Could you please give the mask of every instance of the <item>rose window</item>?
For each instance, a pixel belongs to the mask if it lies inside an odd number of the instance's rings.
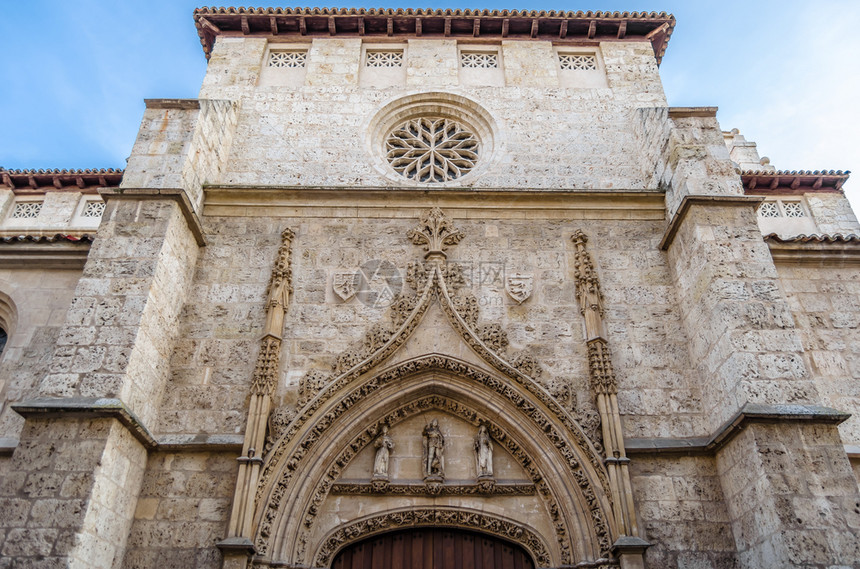
[[[480,150],[480,142],[476,136],[457,121],[447,118],[429,118],[425,117],[412,119],[392,130],[385,142],[386,159],[396,171],[407,178],[418,182],[433,183],[447,182],[461,177],[467,174],[475,167]]]

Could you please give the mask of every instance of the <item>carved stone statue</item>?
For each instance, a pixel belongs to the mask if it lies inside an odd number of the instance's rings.
[[[478,478],[493,476],[493,450],[492,441],[486,425],[480,425],[474,444],[476,459],[476,466]]]
[[[389,473],[389,465],[390,453],[394,446],[393,440],[388,433],[388,426],[384,425],[380,436],[375,440],[374,445],[376,451],[373,468],[373,479],[388,479]]]
[[[439,428],[437,419],[433,419],[423,430],[424,443],[424,475],[425,479],[444,479],[444,436]]]

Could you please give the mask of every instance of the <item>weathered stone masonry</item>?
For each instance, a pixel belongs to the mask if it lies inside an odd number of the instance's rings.
[[[714,107],[668,108],[658,69],[675,22],[666,14],[210,8],[195,11],[197,29],[209,66],[198,99],[149,99],[126,171],[0,171],[0,326],[10,338],[0,360],[0,567],[201,568],[323,567],[366,540],[426,526],[480,534],[519,550],[539,567],[740,569],[860,567],[860,418],[860,318],[860,226],[842,192],[845,171],[776,171],[738,131],[722,131]]]

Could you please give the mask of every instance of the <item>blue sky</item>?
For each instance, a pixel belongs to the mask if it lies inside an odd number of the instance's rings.
[[[719,106],[718,118],[724,130],[738,128],[779,169],[854,169],[860,178],[860,2],[855,0],[793,1],[607,1],[591,0],[585,3],[540,2],[422,3],[420,7],[573,10],[639,10],[672,12],[678,21],[661,69],[668,100],[672,106]],[[192,10],[202,4],[184,0],[153,0],[142,2],[0,0],[0,71],[4,80],[0,88],[0,166],[11,168],[122,168],[132,147],[147,98],[194,98],[197,94],[207,65],[192,21]],[[860,212],[860,182],[854,178],[844,186],[849,198]],[[405,7],[418,5],[391,3],[372,7]]]

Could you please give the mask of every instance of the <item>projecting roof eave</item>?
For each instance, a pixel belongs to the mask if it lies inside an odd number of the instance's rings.
[[[763,171],[754,170],[740,172],[745,193],[755,195],[774,195],[799,194],[817,192],[842,192],[842,186],[849,177],[851,171]]]
[[[317,8],[210,8],[197,8],[194,13],[195,23],[207,60],[218,36],[246,36],[290,39],[335,36],[347,36],[401,39],[418,37],[429,38],[468,38],[475,40],[531,39],[585,45],[609,41],[651,41],[658,65],[662,59],[675,25],[675,17],[664,12],[638,12],[490,10],[375,9]]]
[[[112,187],[118,187],[122,179],[123,170],[119,169],[43,170],[35,170],[31,169],[23,170],[7,170],[0,167],[0,188],[10,189],[19,194],[31,192],[37,194],[52,191],[62,190],[95,193],[97,188]]]

